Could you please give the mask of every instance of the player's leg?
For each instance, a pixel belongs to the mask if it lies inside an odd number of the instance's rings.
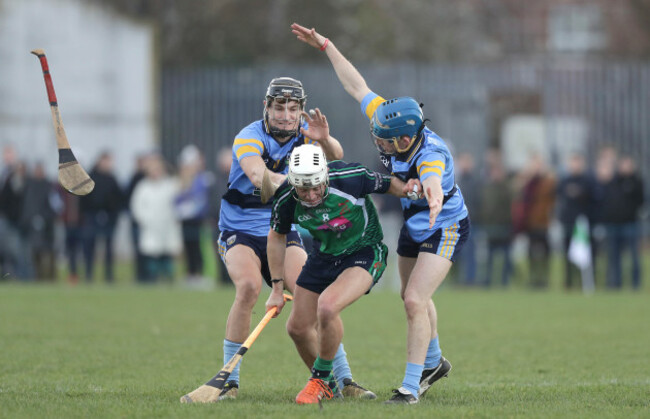
[[[287,324],[287,332],[292,339],[301,358],[310,369],[316,358],[318,350],[318,338],[316,330],[317,324],[317,307],[319,294],[315,292],[308,290],[300,286],[296,286],[293,293],[294,298],[290,315]]]
[[[407,318],[407,364],[405,374],[400,389],[394,390],[394,394],[387,403],[405,403],[410,404],[417,403],[420,390],[420,383],[423,378],[424,365],[429,346],[432,340],[432,331],[435,327],[430,323],[435,320],[435,310],[431,298],[434,292],[446,276],[451,266],[451,262],[437,255],[429,253],[420,253],[414,265],[410,257],[401,261],[400,268],[401,273],[406,273],[410,269],[410,274],[406,282],[402,296]]]
[[[252,311],[260,292],[263,280],[261,272],[261,262],[252,248],[244,245],[236,245],[226,251],[225,262],[230,277],[235,287],[236,294],[226,322],[226,333],[223,346],[224,364],[235,355],[250,332],[250,326]],[[240,362],[232,372],[220,398],[236,398],[239,381]]]
[[[322,399],[328,399],[336,397],[338,387],[334,379],[333,369],[334,359],[339,350],[343,332],[343,325],[339,315],[341,311],[364,294],[372,285],[373,279],[369,272],[359,267],[344,269],[342,274],[318,296],[318,293],[304,289],[298,285],[296,300],[303,298],[303,291],[310,296],[309,301],[312,307],[317,307],[316,311],[318,322],[318,355],[313,364],[311,377],[304,389],[297,396],[295,401],[299,404],[308,404],[317,403]],[[296,312],[291,314],[297,318],[303,310],[304,305],[302,303],[295,307]],[[374,393],[368,392],[373,396],[368,398],[375,398]],[[367,392],[368,391],[359,386],[355,386]],[[315,305],[314,297],[318,297]],[[351,387],[353,381],[349,378]]]
[[[285,256],[285,287],[294,295],[295,285],[298,277],[307,259],[307,255],[303,248],[298,244],[299,236],[293,237],[291,234],[287,236],[287,250]],[[294,331],[294,333],[301,333],[301,336],[292,336],[297,346],[299,353],[307,368],[311,369],[318,352],[317,346],[318,340],[318,334],[316,328],[316,322],[314,321],[312,330],[306,330]],[[340,388],[347,389],[352,389],[350,386],[359,386],[353,380],[346,352],[341,342],[334,359],[334,373]],[[375,394],[363,389],[363,394],[356,397],[369,397],[367,393]],[[355,394],[349,394],[350,397],[355,397]],[[347,390],[346,393],[350,393],[351,390]]]
[[[343,335],[343,323],[340,317],[342,310],[364,295],[372,285],[373,279],[369,272],[359,266],[345,269],[338,278],[323,291],[318,300],[317,316],[319,337],[318,354],[315,364],[314,369],[319,365],[325,368],[320,371],[321,375],[326,372],[328,376],[332,371],[335,356],[339,350]],[[319,375],[318,378],[325,379]],[[326,377],[329,379],[334,377]]]
[[[407,336],[407,368],[401,388],[394,391],[394,395],[387,403],[417,403],[419,395],[423,395],[434,382],[448,374],[452,366],[440,353],[437,331],[437,314],[431,297],[447,275],[453,262],[466,242],[470,229],[469,217],[439,229],[422,243],[414,243],[410,238],[407,231],[403,229],[397,251],[401,257],[401,273],[405,285],[402,295],[407,316],[408,329]],[[417,261],[405,260],[417,255]],[[432,368],[425,368],[433,365],[437,359],[438,365]]]

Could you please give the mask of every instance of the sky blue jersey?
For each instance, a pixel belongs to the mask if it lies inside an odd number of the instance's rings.
[[[254,186],[244,172],[240,164],[241,160],[250,156],[260,156],[268,169],[274,172],[286,174],[288,170],[288,158],[294,148],[300,144],[316,143],[300,134],[285,143],[280,143],[266,132],[264,120],[259,120],[250,124],[241,130],[235,138],[232,149],[232,155],[233,161],[229,175],[228,190],[222,198],[219,222],[219,231],[239,231],[256,236],[267,236],[269,229],[272,203],[262,204],[260,198],[259,189]],[[307,129],[307,123],[302,123],[302,127]]]
[[[445,201],[432,229],[429,229],[429,208],[425,197],[415,201],[401,197],[401,203],[407,229],[413,240],[420,242],[428,238],[439,228],[445,228],[469,216],[460,190],[455,183],[453,158],[446,144],[437,134],[425,127],[422,132],[423,140],[415,145],[404,155],[391,156],[380,154],[380,158],[389,173],[404,181],[413,178],[419,178],[421,182],[432,176],[440,177]],[[371,91],[364,98],[361,104],[361,110],[370,119],[377,108],[385,99]]]

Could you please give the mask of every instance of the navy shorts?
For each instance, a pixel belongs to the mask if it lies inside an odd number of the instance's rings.
[[[331,284],[332,284],[345,269],[357,266],[366,270],[371,274],[373,282],[372,286],[377,283],[386,268],[388,249],[382,242],[371,246],[365,247],[350,255],[332,256],[314,252],[310,255],[297,280],[297,285],[314,292],[320,294]]]
[[[447,227],[438,229],[427,239],[419,243],[414,241],[411,237],[405,225],[402,228],[399,237],[397,251],[398,255],[405,257],[417,258],[418,254],[422,252],[432,253],[454,262],[470,234],[470,219],[467,217]]]
[[[225,265],[225,256],[227,251],[235,245],[243,245],[252,249],[260,260],[262,269],[261,270],[262,275],[266,283],[271,286],[270,280],[272,279],[269,271],[267,255],[267,236],[255,236],[241,232],[223,231],[220,235],[218,241],[218,252]],[[297,246],[304,249],[303,242],[297,231],[292,231],[286,235],[286,247]]]

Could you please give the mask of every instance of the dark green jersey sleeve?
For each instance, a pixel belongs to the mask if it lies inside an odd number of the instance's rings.
[[[382,174],[371,170],[359,163],[346,163],[342,161],[333,161],[328,164],[329,172],[330,186],[338,189],[357,198],[374,193],[385,193],[389,190],[391,181],[391,176]]]
[[[272,212],[270,220],[270,226],[272,230],[280,234],[288,234],[291,230],[292,224],[295,222],[294,217],[296,202],[292,194],[292,188],[286,179],[281,186],[277,189],[273,199]]]

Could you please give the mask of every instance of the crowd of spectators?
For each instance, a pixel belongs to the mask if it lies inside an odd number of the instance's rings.
[[[224,269],[219,269],[215,279],[207,277],[205,258],[214,256],[211,249],[216,229],[220,192],[226,186],[217,179],[227,177],[230,153],[220,153],[219,177],[206,170],[203,155],[195,145],[188,145],[182,150],[174,167],[155,151],[137,157],[136,168],[126,185],[122,186],[115,175],[113,155],[107,151],[101,153],[88,172],[95,183],[94,191],[86,196],[76,196],[63,190],[57,183],[47,179],[41,163],[29,167],[21,160],[12,146],[4,146],[0,186],[0,265],[2,279],[54,281],[62,269],[69,283],[104,281],[112,284],[115,280],[116,258],[116,231],[121,216],[128,217],[133,259],[132,280],[143,285],[162,281],[172,283],[181,272],[185,275],[184,283],[191,288],[212,288],[217,278],[223,283],[231,283]]]
[[[571,259],[569,250],[578,218],[583,217],[588,221],[591,268],[597,285],[611,289],[619,289],[626,285],[639,290],[642,280],[642,267],[641,252],[644,186],[633,157],[629,155],[620,155],[615,148],[608,146],[598,151],[594,164],[590,167],[584,155],[579,153],[569,154],[557,173],[550,169],[543,158],[537,154],[531,155],[523,170],[513,173],[507,172],[499,151],[493,150],[486,154],[483,172],[476,172],[471,154],[461,154],[457,160],[457,181],[465,197],[474,196],[466,200],[472,219],[473,245],[466,247],[456,270],[457,283],[469,286],[509,286],[513,277],[521,277],[521,281],[532,288],[548,288],[554,249],[562,255],[562,285],[567,289],[580,289],[587,273]]]
[[[54,280],[62,270],[70,283],[94,281],[96,276],[111,284],[115,278],[115,233],[121,215],[128,218],[133,258],[132,280],[138,283],[172,282],[183,271],[187,287],[210,288],[217,280],[206,276],[206,252],[211,252],[218,233],[216,225],[221,193],[225,190],[231,159],[231,150],[227,148],[216,155],[217,175],[206,170],[204,157],[197,147],[188,144],[180,153],[174,166],[155,151],[138,157],[135,171],[126,185],[120,185],[114,173],[114,161],[110,152],[101,153],[89,172],[95,183],[94,192],[80,198],[63,190],[54,182],[46,178],[42,164],[26,165],[11,146],[4,146],[0,176],[0,279]],[[472,217],[472,236],[455,268],[456,284],[475,287],[509,286],[515,276],[528,286],[541,289],[549,287],[552,256],[555,250],[562,255],[562,285],[568,289],[579,288],[585,274],[570,260],[569,250],[577,219],[584,216],[589,222],[589,242],[597,285],[617,290],[627,285],[634,289],[640,288],[642,281],[641,238],[640,219],[644,202],[644,186],[632,156],[619,154],[612,146],[600,149],[592,166],[580,153],[570,154],[556,174],[540,155],[531,155],[523,170],[512,173],[507,170],[498,150],[490,150],[479,165],[470,153],[460,153],[456,158],[456,178]],[[388,243],[392,242],[392,231],[400,216],[397,199],[378,202]],[[216,260],[216,277],[225,284],[230,283],[222,261]],[[103,272],[97,271],[95,261],[100,254]]]

